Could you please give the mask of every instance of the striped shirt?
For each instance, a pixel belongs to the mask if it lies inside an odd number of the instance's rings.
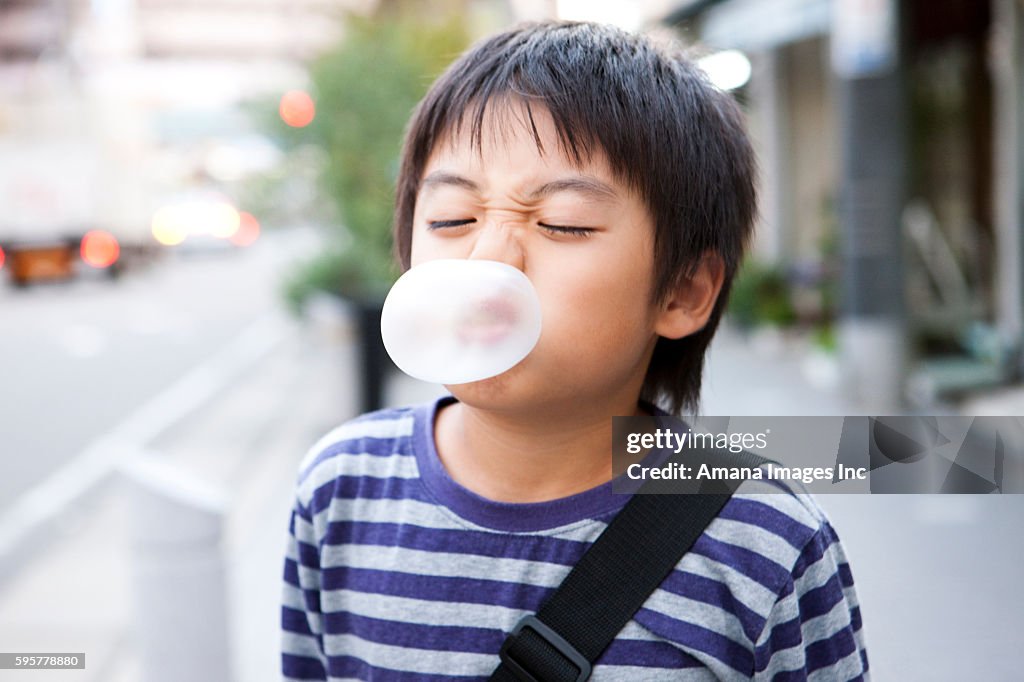
[[[434,415],[447,398],[425,405],[370,413],[337,428],[315,445],[300,468],[285,561],[282,612],[282,673],[287,680],[485,680],[498,664],[498,652],[507,632],[525,615],[536,611],[629,498],[611,491],[611,482],[566,498],[537,503],[501,503],[481,497],[452,480],[438,458],[433,437]],[[766,494],[771,481],[746,481],[594,665],[592,680],[868,680],[868,662],[852,575],[842,547],[825,514],[810,495],[791,492]]]

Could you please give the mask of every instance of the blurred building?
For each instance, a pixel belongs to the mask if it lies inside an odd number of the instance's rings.
[[[367,13],[376,3],[371,0],[216,0],[212,2],[181,0],[0,0],[0,101],[6,104],[51,98],[57,92],[82,95],[92,101],[112,98],[132,101],[149,109],[180,106],[212,108],[303,84],[303,64],[339,39],[345,12]],[[5,116],[7,125],[26,122],[23,117]]]
[[[0,0],[0,201],[6,209],[0,220],[0,248],[31,242],[68,243],[94,227],[112,232],[123,246],[145,251],[153,246],[150,229],[156,210],[193,189],[218,189],[276,161],[275,151],[246,118],[240,105],[256,100],[273,100],[287,90],[307,86],[305,63],[340,39],[346,13],[368,13],[376,3],[365,0]]]
[[[922,404],[942,395],[1020,379],[1022,367],[1024,228],[1024,96],[1024,4],[1018,0],[690,0],[681,2],[662,20],[687,38],[715,50],[740,49],[753,62],[753,77],[739,95],[747,103],[762,163],[763,218],[755,251],[760,258],[784,263],[799,272],[838,253],[844,319],[855,332],[845,338],[844,360],[873,405],[896,405],[907,392]]]
[[[314,55],[337,38],[340,18],[347,12],[366,14],[376,6],[376,0],[216,0],[209,2],[186,0],[3,0],[0,4],[0,54],[5,61],[34,59],[65,50],[80,58],[133,54],[143,58],[223,58],[235,60],[269,58],[305,59]]]

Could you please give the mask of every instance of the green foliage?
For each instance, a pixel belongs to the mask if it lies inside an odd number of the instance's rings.
[[[834,323],[828,322],[817,325],[813,329],[811,338],[815,346],[829,353],[834,353],[838,352],[838,340]]]
[[[780,266],[748,260],[743,265],[734,281],[729,301],[728,312],[731,319],[742,329],[751,329],[764,325],[783,327],[791,326],[798,320],[791,296],[791,288],[783,270]]]
[[[310,69],[317,110],[315,121],[305,129],[282,131],[288,146],[315,145],[324,150],[326,162],[319,176],[319,188],[340,218],[333,248],[307,265],[291,282],[290,297],[321,287],[352,297],[375,296],[388,289],[397,274],[391,255],[391,229],[395,186],[403,132],[412,111],[433,80],[469,41],[465,30],[456,19],[431,23],[421,18],[356,19],[347,21],[345,36],[338,48],[319,59]]]
[[[357,250],[333,246],[318,254],[291,273],[290,277],[286,278],[284,294],[289,309],[296,314],[300,314],[305,302],[316,292],[330,292],[342,295],[351,300],[382,300],[386,291],[374,285],[378,277],[377,273],[386,268],[386,264],[371,265],[365,257]]]

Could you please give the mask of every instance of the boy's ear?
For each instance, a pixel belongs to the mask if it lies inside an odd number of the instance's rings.
[[[682,279],[661,303],[654,331],[660,336],[672,339],[682,338],[698,331],[704,327],[715,305],[724,280],[724,264],[718,255],[709,251],[702,256],[701,261],[692,277]]]

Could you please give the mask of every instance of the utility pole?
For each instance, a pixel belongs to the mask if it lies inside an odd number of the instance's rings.
[[[840,348],[849,397],[873,414],[895,413],[901,409],[907,352],[902,245],[902,216],[908,184],[906,95],[901,54],[900,0],[835,0],[832,61],[837,83],[841,157],[839,214],[841,229],[842,281],[843,289]]]
[[[994,0],[993,65],[994,75],[995,117],[996,211],[998,253],[996,266],[997,280],[997,320],[1005,349],[1010,352],[1011,370],[1019,380],[1024,374],[1024,228],[1024,100],[1024,68],[1024,8],[1018,0]]]

